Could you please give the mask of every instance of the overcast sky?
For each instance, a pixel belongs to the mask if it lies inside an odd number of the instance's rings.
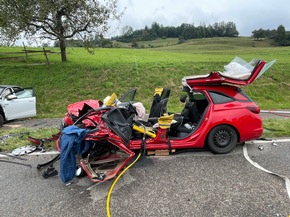
[[[142,29],[147,25],[149,28],[154,21],[165,26],[178,26],[184,23],[193,24],[196,26],[203,24],[207,25],[222,21],[229,22],[231,21],[235,23],[240,36],[250,36],[252,31],[259,28],[268,29],[277,29],[278,26],[282,24],[287,30],[290,30],[290,0],[242,0],[238,1],[234,0],[162,0],[119,0],[118,6],[120,10],[126,8],[125,12],[119,24],[119,32],[113,30],[117,28],[111,29],[110,34],[113,35],[118,35],[124,26],[131,26],[133,30]]]

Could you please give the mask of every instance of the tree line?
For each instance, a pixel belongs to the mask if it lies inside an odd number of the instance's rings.
[[[258,40],[270,39],[274,39],[278,46],[290,46],[290,32],[288,32],[286,31],[284,26],[283,25],[279,25],[276,29],[269,30],[269,29],[266,30],[261,28],[257,30],[252,31],[252,36],[254,39],[255,40],[260,41]]]
[[[196,26],[193,24],[188,24],[184,23],[177,27],[171,26],[164,26],[155,22],[152,23],[151,27],[145,26],[144,29],[137,30],[133,30],[133,28],[129,26],[123,27],[122,32],[120,36],[113,37],[112,39],[120,42],[124,42],[128,43],[136,41],[148,41],[153,40],[159,38],[179,38],[180,41],[184,41],[190,39],[200,38],[221,37],[237,37],[240,33],[237,31],[235,23],[231,22],[224,22],[216,23],[212,25],[202,25]]]

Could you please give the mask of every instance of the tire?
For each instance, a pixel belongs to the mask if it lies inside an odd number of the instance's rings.
[[[234,149],[237,143],[238,136],[234,128],[228,125],[219,125],[211,130],[207,137],[206,145],[207,144],[209,149],[214,153],[219,154],[224,154],[228,153]]]
[[[0,114],[0,127],[2,127],[4,123],[4,118],[2,114]]]

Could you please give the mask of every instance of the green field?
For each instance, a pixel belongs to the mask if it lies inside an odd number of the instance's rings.
[[[181,44],[177,44],[177,39],[162,39],[147,43],[154,44],[154,48],[139,49],[121,48],[99,48],[95,49],[95,54],[89,54],[84,48],[67,48],[68,63],[61,63],[59,54],[50,55],[49,60],[54,64],[46,65],[37,64],[45,62],[45,57],[41,55],[29,55],[28,60],[24,58],[16,59],[2,59],[9,55],[0,55],[0,84],[14,84],[22,86],[31,86],[35,88],[37,96],[37,107],[38,117],[60,117],[65,113],[67,104],[77,101],[87,99],[103,99],[114,91],[118,96],[132,88],[138,87],[137,100],[143,102],[148,112],[150,108],[154,87],[168,87],[172,89],[167,110],[176,112],[181,111],[183,105],[178,100],[181,93],[181,78],[185,76],[208,73],[215,70],[222,71],[224,66],[237,56],[249,61],[253,58],[258,58],[268,61],[277,59],[276,64],[255,82],[244,89],[253,100],[263,109],[283,109],[290,108],[290,74],[288,70],[290,66],[290,61],[289,57],[290,51],[288,47],[273,47],[270,41],[257,42],[245,37],[238,38],[220,38],[191,40]],[[22,47],[16,47],[10,48],[0,47],[0,52],[22,51]],[[57,52],[58,48],[48,48]]]

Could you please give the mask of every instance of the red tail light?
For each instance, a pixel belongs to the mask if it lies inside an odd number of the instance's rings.
[[[246,108],[250,111],[254,113],[259,114],[260,112],[260,107],[256,106],[247,106]]]
[[[73,124],[74,123],[70,115],[68,114],[67,113],[64,117],[64,123],[68,126]]]

